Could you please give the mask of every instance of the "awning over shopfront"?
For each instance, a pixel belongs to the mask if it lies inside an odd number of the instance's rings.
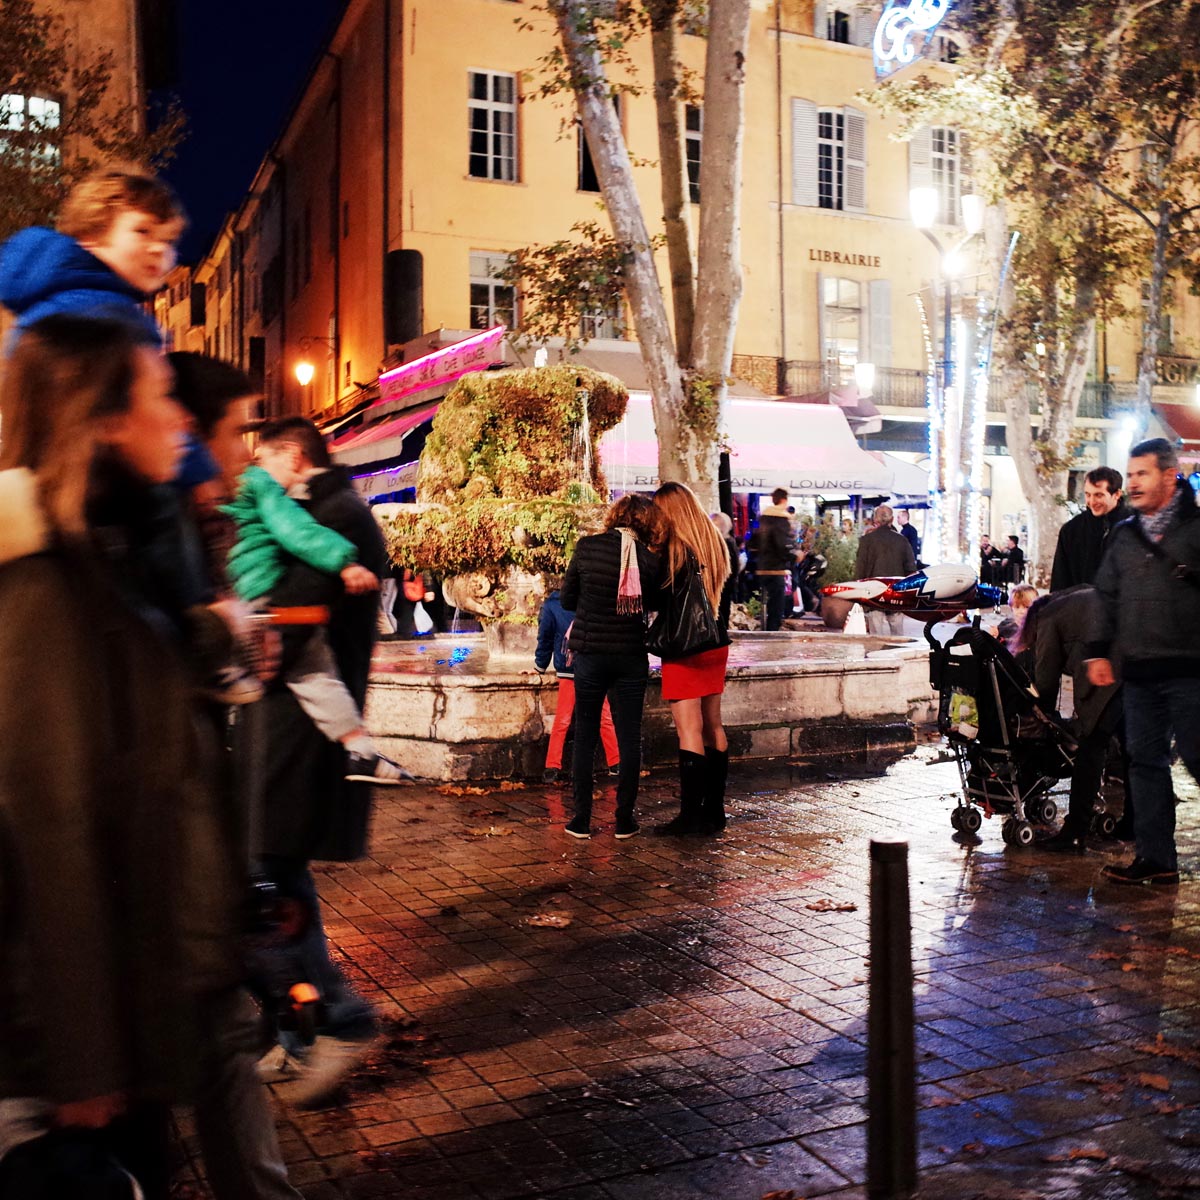
[[[833,405],[736,399],[729,401],[726,430],[731,449],[731,481],[734,492],[767,493],[780,486],[795,495],[887,495],[892,492],[895,469],[880,456],[860,449],[840,408]],[[649,395],[631,395],[625,418],[600,442],[600,456],[610,488],[623,491],[648,490],[658,486],[657,445]]]
[[[331,453],[339,463],[352,467],[359,464],[393,459],[402,460],[404,438],[425,421],[431,421],[438,407],[438,403],[432,403],[408,410],[377,424],[351,431],[330,443]]]
[[[1192,404],[1178,404],[1155,402],[1154,407],[1161,419],[1180,440],[1186,449],[1194,449],[1200,446],[1200,405]]]

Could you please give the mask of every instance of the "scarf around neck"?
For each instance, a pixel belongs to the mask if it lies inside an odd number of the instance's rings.
[[[1165,535],[1181,507],[1182,494],[1177,490],[1168,503],[1156,513],[1152,515],[1141,514],[1138,518],[1144,531],[1153,541],[1158,542]]]
[[[637,539],[633,531],[625,527],[617,527],[616,532],[620,533],[621,541],[620,574],[616,606],[616,611],[620,614],[637,614],[643,611],[640,573],[636,552]]]

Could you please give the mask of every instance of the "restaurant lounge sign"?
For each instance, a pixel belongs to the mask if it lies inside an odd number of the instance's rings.
[[[379,376],[381,400],[376,404],[394,402],[426,389],[446,386],[466,374],[483,369],[503,359],[503,337],[507,331],[505,326],[499,325],[463,340],[438,349],[427,355],[404,364]]]

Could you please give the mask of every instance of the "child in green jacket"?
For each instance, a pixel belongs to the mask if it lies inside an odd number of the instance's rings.
[[[252,605],[264,606],[284,576],[289,556],[320,572],[340,576],[348,593],[376,590],[380,583],[373,573],[355,562],[355,546],[346,538],[315,520],[263,466],[253,465],[244,470],[236,498],[222,510],[235,521],[239,532],[228,559],[228,574],[237,596]],[[360,710],[339,675],[325,632],[319,627],[314,629],[294,663],[284,672],[284,681],[306,714],[329,740],[343,743],[349,754],[346,778],[381,784],[397,784],[412,777],[396,763],[379,753],[366,730]]]

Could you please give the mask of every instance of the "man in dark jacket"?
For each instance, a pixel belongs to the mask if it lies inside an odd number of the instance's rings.
[[[1085,510],[1065,523],[1060,529],[1053,563],[1050,590],[1054,592],[1093,583],[1112,528],[1132,514],[1123,500],[1121,472],[1105,465],[1087,473],[1084,484]]]
[[[1129,501],[1136,514],[1113,529],[1095,584],[1100,600],[1088,648],[1088,678],[1097,687],[1109,686],[1116,680],[1115,659],[1123,681],[1131,784],[1136,814],[1136,856],[1130,865],[1105,867],[1104,875],[1118,883],[1176,886],[1179,882],[1175,842],[1175,806],[1170,770],[1172,731],[1181,758],[1195,779],[1200,780],[1200,515],[1191,486],[1178,477],[1175,447],[1161,437],[1134,445],[1126,474]]]
[[[894,512],[888,505],[880,505],[874,511],[875,526],[861,537],[856,555],[855,574],[858,579],[880,577],[903,577],[913,573],[916,569],[914,553],[908,540],[894,528]],[[871,634],[881,636],[903,634],[903,613],[868,610],[866,616],[868,630]]]
[[[790,515],[787,508],[788,491],[778,487],[772,494],[772,504],[761,509],[759,524],[754,540],[754,549],[756,557],[756,577],[761,586],[763,609],[763,630],[778,631],[790,606],[786,605],[795,557],[795,537]]]
[[[263,870],[283,895],[301,903],[308,921],[296,954],[299,978],[315,984],[321,993],[326,1019],[312,1048],[303,1056],[297,1043],[276,1047],[261,1066],[270,1081],[291,1081],[283,1097],[299,1104],[313,1104],[329,1094],[369,1048],[376,1028],[372,1007],[352,989],[329,958],[315,886],[308,866],[312,859],[352,860],[365,854],[371,794],[363,784],[345,782],[345,749],[327,740],[303,712],[285,686],[275,686],[263,702],[265,725],[262,821],[259,840]],[[357,561],[378,576],[386,571],[386,553],[380,529],[343,469],[332,466],[322,436],[311,422],[294,416],[269,423],[260,430],[260,441],[294,448],[296,478],[289,490],[319,522],[346,536],[357,548]],[[331,610],[328,638],[341,677],[360,708],[364,706],[375,639],[377,599],[375,594],[345,595],[340,580],[295,561],[272,599],[280,607],[326,604]],[[285,636],[284,659],[294,650]]]

